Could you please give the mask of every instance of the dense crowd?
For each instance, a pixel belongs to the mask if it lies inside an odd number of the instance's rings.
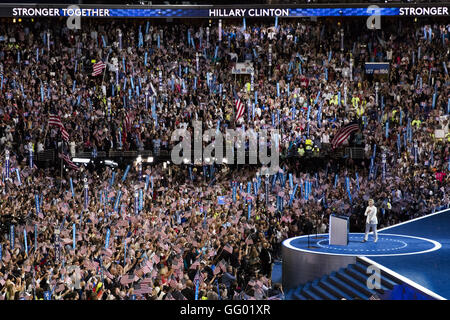
[[[328,217],[333,212],[350,215],[352,232],[362,232],[366,202],[371,197],[379,208],[381,228],[449,206],[449,77],[447,72],[450,25],[417,23],[407,20],[387,25],[378,31],[363,30],[366,21],[341,22],[282,20],[277,28],[267,21],[244,24],[234,21],[224,21],[220,39],[215,25],[156,24],[143,21],[83,21],[81,30],[70,30],[62,23],[38,22],[0,25],[0,71],[1,75],[0,126],[1,163],[5,169],[5,150],[10,151],[9,180],[3,170],[0,211],[1,219],[0,299],[206,299],[284,299],[281,283],[272,283],[272,264],[281,257],[281,241],[292,236],[327,231]],[[278,174],[266,178],[257,166],[245,165],[146,165],[141,174],[134,163],[130,169],[104,168],[61,171],[59,167],[46,169],[28,165],[29,142],[35,151],[67,149],[73,155],[79,151],[142,150],[172,150],[171,133],[176,129],[189,127],[193,120],[201,121],[204,129],[242,127],[260,130],[278,128],[277,144],[282,158]],[[340,128],[351,122],[358,123],[360,129],[345,142],[365,149],[366,161],[325,159],[324,165],[305,165],[305,159],[334,151],[330,143]],[[389,75],[370,78],[365,73],[364,62],[390,62]],[[254,77],[231,74],[232,66],[247,59],[253,61]],[[70,140],[62,141],[60,128],[48,125],[49,115],[59,115]],[[236,121],[235,91],[245,106],[245,114]],[[107,69],[97,76],[92,76],[94,62],[105,61]],[[14,228],[14,249],[11,245],[11,224]],[[84,178],[88,189],[87,206]]]

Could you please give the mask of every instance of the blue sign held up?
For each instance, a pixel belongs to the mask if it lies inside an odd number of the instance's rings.
[[[218,199],[218,204],[221,205],[225,205],[225,196],[219,196]]]

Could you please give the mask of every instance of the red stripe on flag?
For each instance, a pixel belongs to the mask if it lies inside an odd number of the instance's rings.
[[[65,161],[71,169],[78,170],[79,170],[79,167],[74,164],[76,163],[73,163],[67,155],[59,153],[59,157]]]
[[[237,99],[235,100],[236,106],[236,121],[244,114],[244,110],[245,108],[243,104],[240,100],[241,99]]]
[[[92,75],[95,76],[99,75],[106,66],[102,61],[100,61],[98,62],[93,65],[93,71]]]
[[[344,142],[352,132],[359,130],[359,126],[356,124],[350,124],[348,125],[343,127],[338,131],[336,135],[333,139],[332,142],[333,148],[335,148]]]
[[[335,144],[339,142],[342,138],[344,136],[348,135],[348,133],[352,131],[352,128],[348,127],[346,127],[339,131],[337,135],[334,138],[332,143]]]
[[[50,125],[54,125],[59,127],[62,137],[65,141],[69,141],[69,135],[64,126],[59,116],[54,115],[50,115],[49,118],[48,124]]]

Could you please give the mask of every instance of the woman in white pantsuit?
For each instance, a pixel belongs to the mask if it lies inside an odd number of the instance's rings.
[[[366,223],[364,240],[362,241],[365,242],[368,240],[368,235],[370,231],[370,229],[372,229],[374,233],[374,242],[377,242],[378,238],[377,233],[377,222],[378,224],[377,215],[377,209],[374,205],[374,203],[373,199],[370,199],[368,203],[369,204],[366,210],[364,215],[367,216]]]

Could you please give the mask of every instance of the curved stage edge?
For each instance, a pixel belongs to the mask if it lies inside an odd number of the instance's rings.
[[[394,234],[378,234],[378,240],[375,244],[372,234],[370,234],[367,242],[362,242],[364,235],[363,233],[349,233],[349,242],[347,246],[329,245],[329,234],[308,235],[304,236],[291,238],[284,241],[282,245],[282,279],[283,287],[288,290],[299,286],[311,281],[322,277],[356,262],[357,257],[376,257],[410,255],[430,252],[441,248],[441,244],[433,240],[418,237]]]

